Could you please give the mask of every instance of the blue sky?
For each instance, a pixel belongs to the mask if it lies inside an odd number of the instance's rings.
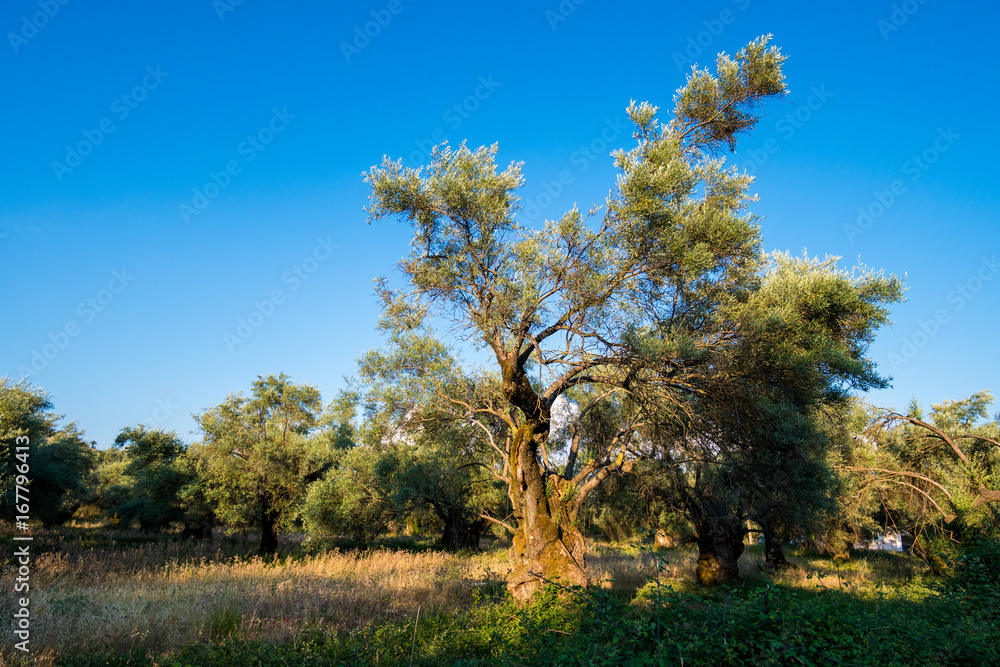
[[[667,107],[693,61],[705,64],[767,32],[787,56],[788,99],[771,104],[757,129],[730,157],[755,175],[766,248],[822,254],[907,276],[908,296],[870,350],[894,388],[868,395],[876,403],[901,407],[914,395],[925,405],[999,387],[1000,231],[995,180],[997,81],[994,32],[1000,13],[994,3],[927,1],[807,3],[720,0],[676,5],[598,0],[485,3],[434,3],[406,0],[341,3],[213,0],[84,3],[80,0],[9,0],[0,10],[0,83],[4,92],[0,205],[0,375],[29,378],[53,394],[56,409],[106,447],[122,427],[142,422],[196,438],[191,414],[216,404],[263,373],[282,371],[333,396],[363,351],[379,344],[371,279],[388,274],[408,249],[409,229],[395,222],[365,225],[367,190],[360,174],[386,155],[418,160],[437,139],[499,145],[501,161],[525,161],[524,220],[529,225],[602,200],[615,179],[609,152],[632,141],[623,113],[631,98]]]

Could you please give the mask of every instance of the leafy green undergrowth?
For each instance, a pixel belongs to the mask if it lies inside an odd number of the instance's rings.
[[[279,646],[233,637],[218,642],[188,646],[168,656],[123,655],[65,656],[59,665],[235,666],[322,665],[408,665],[440,665],[805,665],[1000,665],[1000,627],[996,614],[996,590],[974,579],[961,585],[961,596],[953,593],[955,589],[934,591],[918,584],[886,591],[855,592],[848,589],[796,590],[764,582],[736,588],[720,588],[707,593],[678,592],[651,584],[629,601],[599,588],[569,591],[551,587],[529,608],[520,608],[509,598],[485,599],[467,613],[420,616],[414,632],[414,620],[369,626],[349,633],[306,629],[295,641]],[[972,575],[982,574],[974,562]]]

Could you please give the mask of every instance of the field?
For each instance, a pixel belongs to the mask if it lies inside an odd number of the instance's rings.
[[[994,599],[985,602],[955,594],[941,595],[942,585],[917,558],[893,553],[858,553],[845,565],[793,552],[794,569],[768,572],[759,547],[750,547],[741,559],[742,585],[733,589],[701,590],[692,582],[696,551],[688,546],[657,554],[634,545],[592,544],[590,565],[601,587],[585,592],[552,590],[530,609],[519,609],[505,595],[507,546],[497,543],[474,555],[438,552],[430,538],[390,538],[364,549],[350,544],[312,546],[287,538],[277,559],[266,563],[256,556],[254,539],[218,535],[211,541],[184,540],[92,528],[73,528],[50,532],[37,531],[31,570],[33,664],[135,665],[463,664],[619,664],[630,658],[634,664],[904,664],[995,664],[1000,637]],[[14,609],[11,595],[6,595],[0,613],[8,625]],[[17,664],[18,658],[5,641],[0,664]],[[10,538],[5,538],[4,553],[12,553]]]

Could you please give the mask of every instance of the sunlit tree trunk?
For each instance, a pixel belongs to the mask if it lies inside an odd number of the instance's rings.
[[[744,550],[744,537],[746,533],[746,526],[742,521],[730,516],[711,516],[699,508],[692,511],[692,522],[696,531],[699,556],[697,561],[696,574],[698,582],[703,585],[715,585],[739,581],[738,560]]]
[[[508,579],[508,589],[517,600],[526,601],[548,580],[567,586],[587,586],[590,582],[585,559],[586,548],[583,535],[573,522],[574,517],[571,505],[562,498],[561,490],[553,477],[548,489],[537,456],[538,438],[547,435],[547,424],[528,422],[516,430],[510,450],[513,475],[510,487],[510,495],[517,523],[513,544],[514,567]]]

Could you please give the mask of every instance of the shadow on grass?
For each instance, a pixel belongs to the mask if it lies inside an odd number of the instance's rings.
[[[657,596],[647,586],[630,602],[598,587],[569,593],[550,588],[529,607],[518,607],[511,599],[485,600],[466,613],[442,613],[361,628],[351,632],[325,632],[319,628],[308,628],[295,640],[280,646],[237,639],[189,646],[162,659],[138,655],[68,656],[63,665],[405,665],[430,665],[622,665],[682,664],[687,665],[993,665],[1000,664],[1000,630],[992,604],[934,596],[917,601],[900,596],[859,595],[848,590],[795,590],[767,583],[753,582],[743,586],[692,593],[668,591]]]

